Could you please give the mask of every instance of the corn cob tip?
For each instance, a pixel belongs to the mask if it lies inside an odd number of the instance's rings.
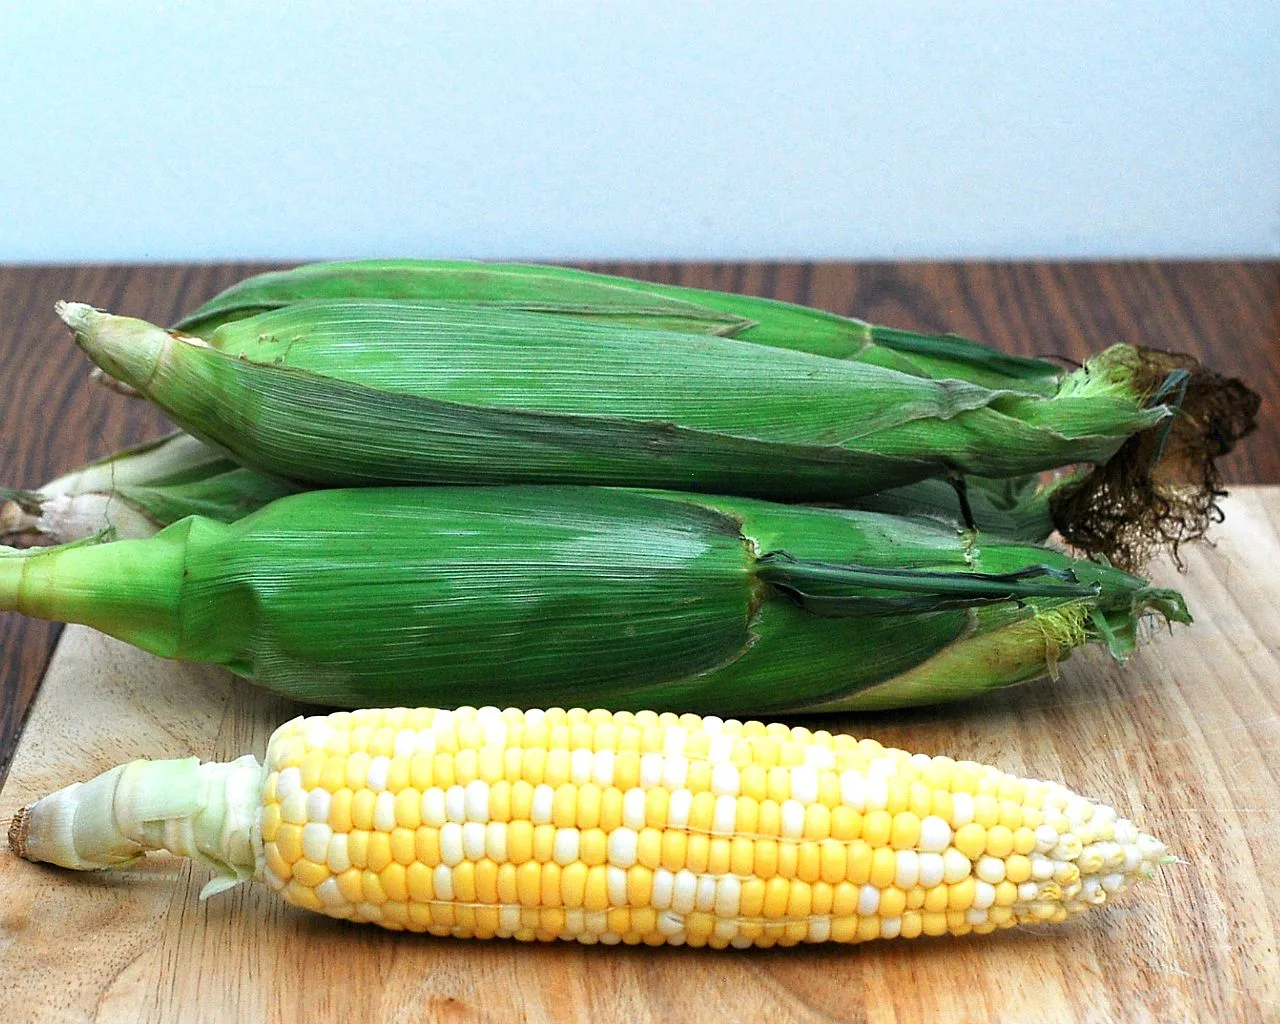
[[[107,315],[87,304],[60,300],[55,303],[55,312],[75,333],[86,333],[92,329],[96,321]]]
[[[33,859],[30,855],[28,845],[30,830],[30,820],[31,808],[29,804],[21,808],[16,812],[9,826],[7,836],[9,848],[16,856],[29,860]]]
[[[106,313],[84,303],[60,301],[55,304],[55,311],[74,334],[76,342],[105,373],[124,385],[142,391],[155,374],[160,359],[173,340],[167,331],[145,321]]]

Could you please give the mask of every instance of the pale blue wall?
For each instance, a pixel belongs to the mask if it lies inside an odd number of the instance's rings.
[[[0,261],[309,258],[394,254],[545,258],[1276,256],[1280,251],[1280,3],[770,2],[315,4],[259,2],[0,4]]]

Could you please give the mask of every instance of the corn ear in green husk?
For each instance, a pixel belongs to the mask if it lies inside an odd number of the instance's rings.
[[[219,664],[293,699],[350,707],[404,704],[599,705],[737,714],[889,706],[955,699],[1044,674],[1081,642],[1103,642],[1120,659],[1132,649],[1144,614],[1189,621],[1180,597],[1112,568],[1033,546],[989,540],[975,547],[951,528],[864,512],[775,505],[750,499],[573,487],[438,487],[315,491],[286,497],[231,525],[191,516],[150,539],[6,551],[0,558],[0,609],[88,624],[164,657]]]
[[[242,463],[279,477],[319,485],[551,482],[656,486],[794,500],[843,501],[950,471],[1004,478],[1080,462],[1106,462],[1130,435],[1165,423],[1175,412],[1170,404],[1149,404],[1151,381],[1135,372],[1129,348],[1117,345],[1066,379],[1053,399],[990,390],[961,381],[922,379],[875,367],[708,336],[690,337],[623,326],[555,320],[527,312],[388,302],[310,302],[222,326],[213,345],[78,305],[60,307],[82,346],[103,369],[143,392],[188,431],[229,451]]]
[[[221,325],[300,301],[382,299],[435,302],[446,301],[599,320],[698,334],[713,333],[755,343],[887,367],[917,376],[965,380],[991,387],[1052,395],[1065,372],[1051,362],[1012,356],[955,335],[928,334],[880,326],[798,305],[765,298],[670,285],[547,265],[398,259],[321,263],[255,275],[230,287],[178,321],[174,329],[211,340]]]
[[[0,538],[35,535],[50,543],[64,543],[111,531],[113,539],[137,539],[149,536],[189,515],[200,515],[230,523],[297,489],[242,467],[188,434],[176,433],[110,455],[29,491],[0,489]],[[1048,503],[1056,485],[1041,486],[1035,477],[989,480],[974,477],[965,482],[968,518],[977,529],[1006,539],[1040,543],[1054,531]],[[939,480],[927,480],[856,499],[856,507],[895,515],[923,517],[960,528],[969,527],[955,484]]]

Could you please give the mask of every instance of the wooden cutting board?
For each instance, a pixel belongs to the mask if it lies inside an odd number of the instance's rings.
[[[693,1021],[1280,1021],[1280,969],[1276,943],[1280,912],[1280,662],[1280,488],[1241,488],[1231,499],[1215,545],[1186,550],[1186,575],[1158,565],[1154,576],[1183,590],[1197,618],[1193,627],[1160,632],[1123,668],[1092,649],[1063,664],[1060,676],[951,708],[824,721],[910,750],[975,758],[1022,774],[1057,779],[1112,804],[1167,841],[1180,860],[1119,903],[1061,926],[1005,932],[998,936],[738,952],[452,941],[387,933],[288,909],[257,884],[199,902],[206,870],[159,855],[127,873],[79,875],[29,864],[0,852],[0,1019],[75,1021]],[[0,822],[33,798],[130,758],[197,755],[210,760],[263,751],[269,731],[299,709],[216,671],[159,661],[82,628],[65,631],[0,798]]]

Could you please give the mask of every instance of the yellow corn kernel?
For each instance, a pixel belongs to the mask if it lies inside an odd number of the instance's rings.
[[[636,908],[644,908],[649,906],[652,897],[653,873],[648,869],[638,864],[632,866],[627,872],[627,899],[629,906]]]
[[[369,832],[368,836],[366,860],[368,869],[374,872],[379,872],[393,860],[391,849],[390,837],[387,833],[379,832]]]
[[[973,905],[976,891],[976,879],[970,877],[949,885],[947,909],[962,911],[970,909]]]
[[[353,792],[344,786],[331,793],[328,820],[330,826],[333,831],[345,833],[351,831],[354,826],[352,819],[352,806]]]
[[[410,771],[410,763],[408,758],[398,757],[391,759],[388,769],[386,789],[393,794],[397,794],[409,785]]]
[[[843,805],[832,808],[830,830],[831,838],[843,842],[861,837],[862,819],[861,814],[853,808]]]
[[[822,864],[823,849],[821,843],[807,841],[797,845],[797,858],[796,877],[807,883],[812,884],[818,881],[822,878],[823,869]]]
[[[261,818],[261,836],[264,843],[272,843],[276,838],[281,822],[279,803],[268,803],[263,808]]]
[[[552,824],[557,828],[570,828],[576,824],[578,787],[567,782],[560,785],[555,789],[552,808]]]
[[[417,855],[416,846],[416,830],[397,826],[389,835],[389,847],[392,859],[399,864],[406,866],[414,861]]]
[[[512,820],[511,802],[512,794],[512,783],[504,779],[494,780],[490,787],[489,794],[489,816],[491,821],[506,823]]]
[[[999,803],[997,799],[989,794],[980,794],[974,798],[974,821],[985,829],[989,829],[999,823],[1000,814]]]
[[[646,822],[650,825],[657,827],[664,827],[668,821],[668,810],[670,794],[664,789],[657,787],[648,790],[645,795],[645,804]]]
[[[869,881],[872,869],[874,851],[869,843],[864,840],[856,840],[849,844],[848,853],[848,866],[845,878],[850,882],[856,884],[864,884]]]
[[[1008,857],[1013,851],[1013,833],[1009,828],[1003,825],[997,824],[988,829],[986,839],[986,854],[1002,859]]]
[[[739,780],[740,797],[749,801],[756,806],[768,796],[767,781],[767,769],[759,763],[744,766],[740,771]]]
[[[879,937],[880,933],[881,923],[879,917],[859,917],[856,935],[858,941],[870,941]]]
[[[348,834],[347,843],[348,858],[353,866],[363,868],[367,866],[368,856],[368,844],[369,832],[357,830]]]
[[[545,863],[553,860],[556,827],[550,824],[540,824],[533,827],[533,838],[532,847],[534,860],[540,863]]]
[[[933,813],[933,794],[931,788],[922,781],[917,780],[910,783],[909,790],[909,796],[907,810],[914,814],[918,819],[922,819]]]
[[[748,877],[742,880],[739,901],[739,912],[743,918],[749,919],[763,916],[767,889],[766,881],[757,877]],[[854,897],[854,905],[856,908],[856,891]]]
[[[862,829],[862,838],[874,848],[884,847],[889,843],[892,832],[893,817],[887,810],[874,810],[866,813],[863,818]]]
[[[541,905],[542,899],[542,865],[536,861],[530,859],[517,867],[516,881],[519,903],[525,907],[537,907]]]
[[[504,752],[501,748],[493,747],[483,747],[477,753],[477,776],[483,781],[491,785],[505,778],[506,770]]]
[[[858,938],[859,918],[855,915],[834,917],[831,923],[831,939],[836,942],[845,943],[854,943]]]
[[[804,838],[811,840],[825,839],[831,835],[831,809],[824,804],[811,804],[804,810]]]
[[[534,828],[526,818],[512,821],[507,826],[507,856],[509,861],[517,865],[521,865],[531,860],[534,854],[533,846]]]
[[[689,832],[710,832],[712,823],[715,819],[716,799],[715,794],[705,791],[693,794],[693,801],[689,807]]]
[[[475,863],[475,878],[476,900],[483,903],[494,903],[498,900],[497,891],[497,880],[499,865],[493,860],[486,858]]]
[[[822,841],[820,848],[820,876],[823,881],[832,885],[844,880],[848,866],[846,848],[845,844],[833,839]]]
[[[777,845],[777,875],[789,879],[797,876],[799,868],[799,849],[796,843],[792,841],[780,841]]]
[[[561,878],[562,870],[560,866],[552,861],[541,865],[541,904],[546,907],[558,907],[562,905],[561,886]]]
[[[1020,854],[1013,854],[1007,858],[1005,866],[1006,879],[1015,884],[1020,884],[1028,880],[1031,876],[1031,861],[1027,856]]]
[[[420,862],[416,862],[405,868],[405,882],[409,898],[418,903],[425,903],[434,899],[433,872],[428,866]]]
[[[305,857],[293,864],[292,876],[299,884],[312,888],[320,884],[329,877],[330,872],[326,864],[315,862]]]
[[[791,896],[791,881],[776,875],[765,883],[765,892],[761,916],[770,920],[776,920],[784,916]]]
[[[710,857],[710,840],[708,836],[700,834],[692,834],[687,837],[685,860],[685,866],[696,874],[702,874],[708,872]]]
[[[374,814],[376,799],[376,793],[363,787],[353,791],[350,813],[352,828],[367,831],[372,830],[374,826]]]
[[[592,912],[604,910],[610,905],[608,889],[608,868],[604,865],[589,867],[584,902],[585,909]]]
[[[510,863],[504,863],[497,866],[496,881],[497,902],[504,904],[514,904],[519,902],[519,892],[517,880],[518,874],[518,867]]]
[[[888,793],[885,807],[885,811],[891,815],[896,815],[907,810],[910,802],[910,788],[908,780],[898,775],[893,775],[887,781],[887,789]]]
[[[575,908],[582,907],[584,902],[588,876],[588,867],[584,862],[579,861],[565,866],[562,870],[560,880],[562,901],[566,907]]]
[[[363,901],[379,905],[386,904],[387,896],[382,886],[379,874],[369,869],[364,869],[361,874],[361,886],[363,894]]]
[[[869,883],[879,889],[883,889],[893,884],[897,876],[897,854],[892,848],[885,846],[880,846],[873,851]]]
[[[292,864],[283,858],[275,844],[267,844],[265,848],[265,867],[283,882],[288,880],[292,874]]]
[[[976,861],[986,850],[986,828],[975,821],[965,825],[956,831],[953,840],[954,847],[967,857]]]
[[[279,826],[275,842],[275,847],[284,861],[289,864],[293,864],[302,858],[302,826],[285,822]]]
[[[667,831],[663,833],[662,844],[662,867],[670,871],[677,871],[687,866],[688,858],[688,842],[689,838],[685,833],[674,831]]]
[[[1036,846],[1036,840],[1033,828],[1024,825],[1014,830],[1013,835],[1013,850],[1015,854],[1028,855],[1034,851]]]
[[[924,899],[921,908],[924,912],[935,913],[945,911],[950,903],[950,885],[943,883],[926,890]]]
[[[636,837],[636,860],[651,870],[662,867],[662,829],[656,828],[641,828],[639,833]]]
[[[919,841],[921,830],[921,818],[911,811],[903,811],[894,816],[891,830],[890,843],[895,850],[909,850],[914,848]]]
[[[943,912],[934,912],[926,911],[921,916],[923,934],[930,936],[940,936],[947,933],[948,927],[947,914]]]
[[[755,873],[758,878],[769,879],[778,873],[778,841],[774,839],[757,839],[755,845],[752,856],[755,864]]]
[[[409,898],[409,893],[407,883],[407,872],[405,867],[398,863],[393,862],[385,867],[379,874],[379,878],[382,888],[390,901],[407,902]]]

